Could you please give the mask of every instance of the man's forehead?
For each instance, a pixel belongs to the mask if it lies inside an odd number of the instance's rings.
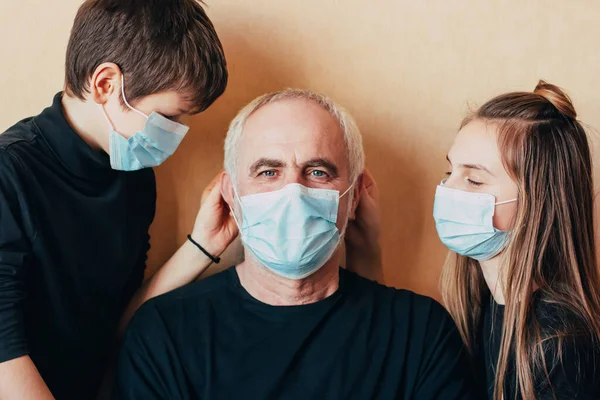
[[[244,128],[245,131],[267,130],[270,128],[275,128],[280,129],[282,133],[296,127],[295,132],[301,129],[325,132],[327,131],[336,132],[340,130],[339,123],[333,115],[320,105],[311,100],[305,99],[285,99],[264,105],[250,115],[246,121]]]
[[[322,145],[315,143],[310,144],[296,142],[298,143],[272,143],[240,151],[243,166],[247,167],[260,160],[266,160],[277,161],[286,166],[300,166],[305,164],[312,160],[319,159],[326,160],[335,165],[343,163],[344,154],[338,152],[334,146]]]
[[[303,165],[311,160],[318,159],[329,160],[330,163],[336,165],[344,163],[346,156],[344,144],[333,140],[328,140],[327,136],[323,135],[318,137],[306,138],[307,137],[298,138],[291,136],[286,136],[274,131],[272,134],[266,134],[261,136],[262,140],[249,140],[240,142],[239,156],[243,161],[244,165],[248,166],[261,159],[277,160],[286,165]]]
[[[241,173],[257,173],[260,169],[288,167],[304,168],[313,166],[317,168],[324,168],[345,175],[348,165],[344,136],[338,121],[327,110],[312,101],[303,99],[280,100],[274,103],[263,106],[250,116],[244,125],[242,133],[238,146],[238,167]],[[327,162],[315,162],[315,160],[321,160]]]
[[[276,150],[284,146],[291,148],[304,149],[313,148],[317,150],[323,147],[338,147],[343,140],[343,135],[338,122],[329,112],[311,101],[299,99],[285,100],[263,106],[252,114],[245,123],[240,141],[242,148],[269,151],[271,147]]]

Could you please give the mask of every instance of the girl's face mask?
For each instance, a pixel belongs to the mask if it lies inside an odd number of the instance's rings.
[[[445,180],[436,189],[433,214],[436,224],[436,228],[441,241],[452,251],[479,261],[484,261],[492,258],[499,254],[507,245],[509,232],[496,229],[493,225],[493,218],[496,206],[516,202],[517,198],[497,203],[494,195],[468,192],[444,187]]]

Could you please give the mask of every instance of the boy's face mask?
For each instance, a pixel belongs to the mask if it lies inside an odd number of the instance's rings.
[[[126,99],[124,89],[124,79],[122,75],[121,93],[125,103],[130,109],[146,118],[146,122],[143,130],[137,131],[129,138],[124,137],[116,131],[103,106],[101,106],[110,128],[109,145],[109,152],[111,167],[116,170],[131,171],[158,166],[174,153],[189,129],[188,126],[175,122],[153,111],[149,116],[131,106]]]

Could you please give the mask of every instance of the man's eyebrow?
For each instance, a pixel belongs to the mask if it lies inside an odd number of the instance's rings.
[[[285,163],[280,160],[275,159],[265,158],[264,157],[259,159],[252,164],[250,168],[250,172],[251,174],[255,174],[259,170],[262,168],[266,167],[273,168],[281,168],[285,166]]]
[[[327,169],[330,174],[334,176],[338,176],[338,169],[336,165],[328,159],[324,158],[315,158],[306,162],[302,165],[303,169],[308,168],[321,167]]]
[[[469,169],[480,170],[486,172],[492,176],[496,177],[495,176],[490,170],[483,165],[481,164],[459,164],[455,167]],[[446,158],[448,162],[452,165],[452,163],[447,154]]]

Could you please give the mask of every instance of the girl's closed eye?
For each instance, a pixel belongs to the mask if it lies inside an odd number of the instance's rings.
[[[471,178],[467,178],[468,184],[475,187],[479,187],[483,185],[483,182],[480,182],[470,179]]]

